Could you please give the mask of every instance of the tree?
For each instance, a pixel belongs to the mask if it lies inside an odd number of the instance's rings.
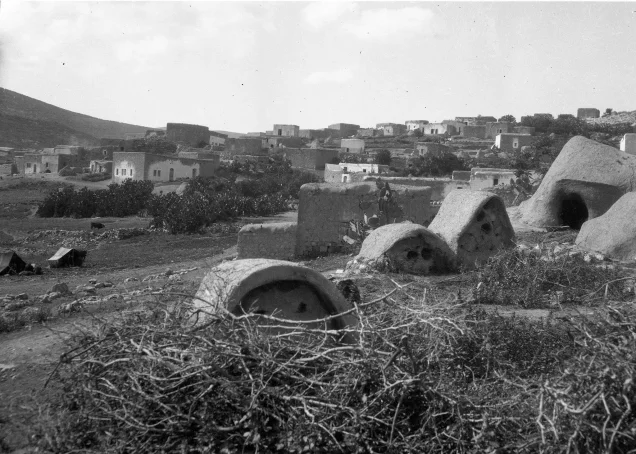
[[[419,138],[423,136],[423,133],[421,129],[419,128],[418,128],[413,131],[415,137]]]
[[[605,114],[604,112],[603,117],[610,116],[612,115],[613,111],[613,109],[611,108],[606,108],[605,110]]]
[[[389,150],[384,149],[379,151],[376,155],[375,160],[376,163],[382,165],[390,165],[391,161],[391,154]]]
[[[450,176],[454,170],[469,170],[464,161],[451,153],[443,153],[439,154],[433,153],[429,153],[424,156],[414,159],[409,167],[403,170],[403,174],[406,176],[410,174],[414,176],[436,177],[443,176]]]
[[[503,116],[497,121],[502,122],[508,122],[512,124],[514,124],[516,123],[516,119],[513,115],[509,114]]]

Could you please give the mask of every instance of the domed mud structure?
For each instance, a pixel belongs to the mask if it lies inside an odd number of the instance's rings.
[[[502,249],[514,246],[515,234],[502,199],[496,195],[486,192],[477,191],[455,190],[446,197],[438,213],[428,228],[441,237],[456,255],[459,263],[469,268],[484,262],[490,257]]]
[[[536,193],[520,206],[521,220],[530,225],[541,227],[567,226],[578,230],[584,222],[602,215],[624,194],[636,190],[636,157],[614,148],[577,135],[568,141],[546,174]]]
[[[364,241],[358,256],[347,264],[346,271],[362,271],[368,268],[380,271],[403,272],[422,275],[444,273],[455,269],[455,257],[453,253],[440,237],[421,225],[410,223],[401,223],[385,225],[371,232]]]

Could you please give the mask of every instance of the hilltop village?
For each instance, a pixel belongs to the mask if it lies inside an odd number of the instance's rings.
[[[301,129],[298,125],[275,124],[270,131],[228,135],[199,125],[168,123],[165,128],[126,133],[120,138],[101,138],[98,146],[61,145],[40,149],[22,149],[14,147],[0,147],[0,176],[50,174],[66,177],[75,176],[87,181],[107,181],[119,184],[125,180],[147,180],[159,184],[215,175],[221,163],[263,163],[275,156],[288,160],[293,168],[314,173],[328,183],[351,183],[379,177],[398,178],[422,176],[413,165],[425,157],[456,157],[465,163],[464,167],[444,172],[429,172],[429,176],[442,177],[429,183],[439,188],[433,199],[440,202],[452,189],[479,189],[510,185],[515,178],[515,158],[537,150],[533,146],[546,131],[545,122],[556,121],[567,123],[575,119],[593,125],[595,120],[600,118],[600,110],[592,108],[578,109],[577,116],[564,114],[555,119],[551,114],[536,114],[516,120],[510,115],[498,119],[491,116],[460,117],[435,123],[424,120],[411,120],[404,123],[380,123],[373,127],[361,127],[355,124],[337,123],[322,129]],[[620,149],[629,153],[636,153],[634,134],[629,133],[620,138]]]

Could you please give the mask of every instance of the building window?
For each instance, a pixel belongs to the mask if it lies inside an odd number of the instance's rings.
[[[513,148],[517,149],[519,145],[519,141],[518,138],[514,138],[513,141]]]
[[[27,163],[26,166],[27,168],[31,168],[31,163]]]
[[[493,186],[494,186],[498,185],[499,179],[497,178],[493,178]]]
[[[366,173],[366,169],[362,169],[364,170],[362,171]]]
[[[156,177],[157,175],[157,170],[153,170],[153,176]]]
[[[502,133],[502,129],[498,129],[500,130],[497,132]]]
[[[49,167],[49,163],[47,162],[45,166],[47,169]]]
[[[116,171],[116,175],[119,175],[119,168],[117,168]]]
[[[160,177],[161,177],[161,171],[159,170],[157,170],[157,176]]]
[[[126,174],[126,169],[122,169],[122,175],[125,176]]]

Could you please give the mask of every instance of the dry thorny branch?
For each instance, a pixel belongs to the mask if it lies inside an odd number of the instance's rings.
[[[83,334],[75,351],[67,356],[58,372],[64,398],[53,409],[60,415],[38,429],[42,446],[59,452],[77,449],[96,452],[445,452],[610,452],[626,452],[633,445],[634,351],[636,323],[626,308],[610,310],[607,320],[529,321],[472,308],[414,296],[407,286],[397,286],[380,297],[350,308],[359,324],[348,329],[357,341],[347,345],[337,343],[333,334],[312,324],[287,321],[274,315],[267,318],[268,329],[257,328],[264,316],[249,314],[239,316],[219,315],[194,330],[188,304],[155,305],[147,311],[137,311],[97,332]]]

